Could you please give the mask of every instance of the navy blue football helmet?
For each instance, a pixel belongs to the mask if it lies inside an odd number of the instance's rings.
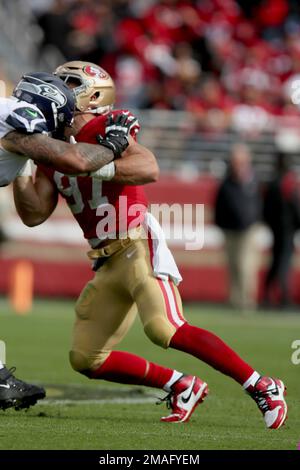
[[[19,99],[36,106],[43,114],[47,123],[48,132],[51,132],[54,137],[63,138],[64,127],[72,125],[76,103],[74,92],[59,78],[50,73],[38,72],[24,75],[13,91],[13,96]]]

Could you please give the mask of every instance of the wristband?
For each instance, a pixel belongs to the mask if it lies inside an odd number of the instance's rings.
[[[101,180],[108,181],[112,179],[115,175],[115,171],[116,171],[114,162],[113,161],[102,167],[102,168],[90,173],[90,176]]]

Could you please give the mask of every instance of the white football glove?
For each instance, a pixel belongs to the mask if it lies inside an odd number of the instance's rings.
[[[127,123],[129,123],[128,127],[127,125],[129,132],[129,134],[133,137],[138,133],[140,129],[140,125],[138,120],[131,112],[127,111],[123,111],[122,114],[127,116]]]

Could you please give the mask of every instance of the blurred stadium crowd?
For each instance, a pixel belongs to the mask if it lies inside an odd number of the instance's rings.
[[[197,253],[188,254],[179,246],[174,245],[175,255],[184,274],[182,292],[184,299],[223,300],[229,296],[232,304],[251,306],[258,297],[265,302],[270,302],[268,292],[275,277],[280,281],[282,306],[290,302],[290,283],[293,298],[299,303],[300,261],[299,253],[300,203],[299,194],[300,150],[300,83],[300,0],[0,0],[0,77],[4,77],[8,94],[24,70],[54,70],[60,62],[79,59],[99,64],[109,72],[116,83],[117,97],[116,107],[130,108],[138,115],[142,124],[140,142],[152,149],[159,161],[162,176],[157,184],[146,188],[150,203],[205,204],[205,247]],[[90,274],[83,252],[78,250],[83,243],[68,214],[61,204],[50,221],[35,229],[25,229],[13,211],[9,188],[0,192],[4,242],[1,262],[7,262],[7,271],[13,258],[30,252],[30,246],[34,247],[31,256],[35,259],[36,243],[49,243],[49,250],[43,250],[43,260],[35,261],[37,293],[54,295],[76,295]],[[62,278],[49,287],[48,279],[43,279],[44,263],[58,259]],[[70,259],[78,264],[78,276],[66,290],[63,284],[71,268]],[[257,282],[259,269],[269,273],[257,297]],[[226,261],[232,280],[232,291],[227,293],[225,267]],[[265,214],[264,205],[269,188],[271,196],[270,216]],[[278,242],[273,244],[272,263],[265,255],[272,245],[271,233]],[[0,290],[5,291],[7,281],[0,271]],[[256,230],[261,221],[270,228],[267,232]],[[227,194],[222,199],[222,208],[218,203],[219,191]],[[236,142],[243,142],[249,148],[235,147]],[[292,284],[288,279],[292,267]],[[244,273],[238,281],[237,271]],[[224,249],[229,259],[222,258]],[[281,159],[286,162],[280,169]],[[258,241],[256,249],[252,242]]]
[[[296,0],[102,0],[26,0],[30,5],[44,34],[43,49],[54,46],[69,60],[79,58],[97,63],[109,71],[116,81],[119,101],[123,106],[142,109],[147,108],[191,111],[195,116],[199,131],[218,132],[230,129],[251,134],[273,130],[275,117],[283,118],[292,126],[300,111],[291,101],[291,82],[300,77],[300,3]]]

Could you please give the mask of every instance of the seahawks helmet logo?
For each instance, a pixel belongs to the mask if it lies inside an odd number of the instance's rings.
[[[18,86],[15,95],[16,96],[20,95],[22,91],[28,92],[34,94],[45,97],[54,102],[57,106],[59,108],[63,107],[66,104],[67,100],[66,96],[59,90],[56,86],[48,84],[36,84],[25,82],[21,82]]]

